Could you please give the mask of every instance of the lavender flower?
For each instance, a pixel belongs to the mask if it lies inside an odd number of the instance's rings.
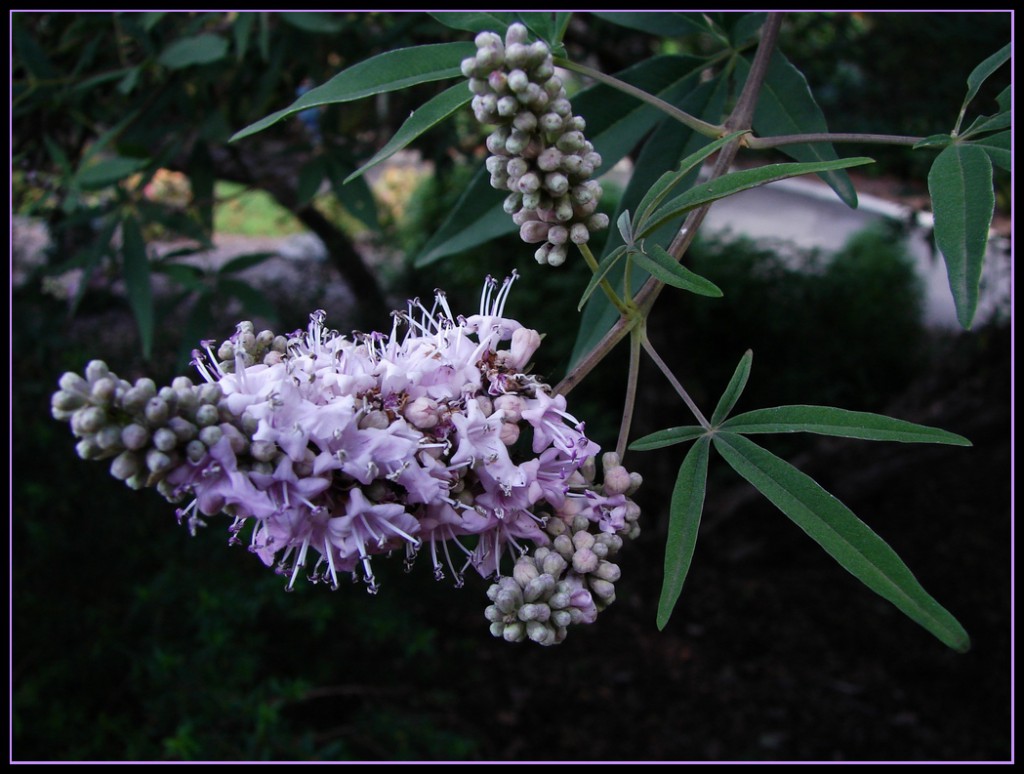
[[[568,623],[588,623],[611,598],[612,575],[602,563],[634,528],[638,511],[626,497],[633,480],[622,466],[605,464],[605,489],[593,485],[594,458],[600,451],[560,397],[528,372],[527,364],[541,341],[538,333],[503,315],[514,275],[500,284],[487,278],[478,315],[454,316],[440,290],[429,309],[416,298],[394,320],[391,332],[344,336],[326,327],[323,311],[312,313],[308,327],[284,338],[242,322],[232,338],[216,347],[209,341],[194,353],[194,364],[206,383],[197,386],[182,376],[162,390],[146,379],[128,384],[98,360],[89,364],[84,377],[65,373],[53,398],[53,416],[69,421],[83,459],[113,458],[111,472],[132,486],[155,486],[168,500],[180,504],[176,516],[192,533],[220,511],[232,517],[230,543],[240,543],[245,530],[250,551],[287,578],[288,591],[306,567],[310,581],[336,588],[346,572],[378,591],[372,558],[397,551],[410,563],[425,550],[437,579],[450,575],[459,586],[468,568],[509,586],[501,570],[533,556],[572,533],[575,547],[559,561],[542,561],[553,581],[547,596],[528,593],[523,604],[561,604],[553,635],[530,623],[522,633],[547,644],[560,640]],[[533,456],[521,458],[518,449],[531,449]]]

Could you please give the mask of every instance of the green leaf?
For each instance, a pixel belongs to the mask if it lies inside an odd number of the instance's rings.
[[[75,182],[82,188],[88,190],[95,190],[115,183],[143,169],[150,163],[149,159],[113,157],[81,169],[75,174]]]
[[[715,447],[729,464],[813,539],[845,569],[953,649],[965,653],[969,648],[969,637],[957,620],[927,593],[893,549],[838,500],[809,477],[785,461],[740,435],[729,432],[718,432],[714,438]]]
[[[928,184],[934,217],[934,233],[936,244],[945,259],[949,281],[959,321],[964,329],[970,329],[977,307],[980,281],[995,202],[992,181],[992,163],[984,149],[968,144],[954,144],[943,150],[934,160],[928,176]]]
[[[709,297],[722,297],[723,293],[713,282],[693,272],[680,264],[659,245],[654,245],[649,254],[638,252],[631,253],[633,260],[650,274],[668,285],[689,291],[698,295]]]
[[[707,435],[697,441],[686,456],[678,472],[671,499],[668,531],[664,564],[664,578],[657,613],[657,624],[659,631],[664,629],[679,597],[692,560],[705,497],[710,447],[710,440]]]
[[[345,179],[351,172],[352,166],[337,156],[332,154],[325,157],[326,165],[326,172],[334,194],[347,212],[356,218],[371,230],[375,231],[379,229],[379,224],[376,199],[364,178],[360,177],[347,184]]]
[[[517,15],[523,24],[527,26],[529,30],[533,32],[537,38],[545,41],[550,44],[554,37],[554,19],[553,12],[518,12]]]
[[[649,217],[664,200],[666,196],[708,157],[733,140],[748,132],[740,131],[726,135],[704,146],[688,156],[680,162],[678,168],[665,173],[655,182],[644,196],[637,208],[636,224],[638,230],[642,229]]]
[[[304,32],[316,34],[332,34],[340,32],[345,29],[345,23],[335,13],[302,11],[303,12],[281,12],[280,16],[288,24]]]
[[[660,177],[665,169],[670,169],[680,163],[680,159],[697,151],[711,142],[709,138],[681,127],[674,119],[662,117],[637,156],[632,175],[617,208],[613,221],[626,209],[634,209],[648,190]],[[722,77],[701,83],[698,69],[681,83],[681,88],[690,89],[684,97],[674,103],[690,114],[715,122],[720,120],[728,90],[728,80]],[[597,343],[619,318],[619,313],[603,294],[593,296],[583,312],[570,361],[574,365]],[[650,235],[651,242],[669,242],[678,230],[673,224],[665,227]],[[639,288],[648,275],[633,263],[630,279],[633,288]],[[621,287],[625,266],[617,266],[609,273],[608,278],[613,287]],[[607,238],[603,251],[605,255],[616,249],[621,241],[612,232]],[[697,178],[697,170],[693,169],[680,183],[685,186]]]
[[[468,185],[466,189],[436,233],[430,238],[413,261],[413,265],[418,268],[429,264],[448,256],[459,253],[518,230],[511,218],[503,209],[501,205],[505,195],[490,186],[487,170],[482,165]]]
[[[824,115],[814,98],[803,74],[777,49],[770,60],[753,119],[753,127],[758,135],[765,137],[794,134],[825,133],[829,130]],[[778,149],[799,162],[830,161],[838,157],[830,143],[808,143],[782,146]],[[833,168],[820,176],[836,193],[842,201],[852,208],[857,207],[857,194],[846,172]],[[749,64],[745,58],[738,57],[736,70],[737,78],[745,80],[749,72]]]
[[[220,298],[214,301],[215,291],[208,287],[199,292],[186,318],[184,329],[181,334],[181,340],[178,352],[177,363],[178,372],[184,371],[192,359],[192,352],[198,345],[200,341],[208,336],[213,320],[213,306],[216,302],[219,309],[223,303]]]
[[[200,222],[205,230],[212,233],[214,221],[214,197],[215,181],[214,166],[207,142],[200,140],[195,143],[191,154],[187,170],[189,177],[191,189],[192,203],[196,208]]]
[[[618,248],[601,259],[598,265],[597,271],[593,272],[589,281],[582,295],[578,304],[577,311],[581,310],[589,298],[597,288],[608,273],[619,261],[627,252],[627,247],[623,245]]]
[[[996,98],[997,103],[1001,111],[1007,111],[1011,110],[1012,102],[1012,91],[1011,86],[1006,86]]]
[[[452,29],[461,30],[477,33],[484,31],[492,31],[502,35],[514,19],[513,14],[509,13],[481,12],[432,12],[428,14],[444,25]]]
[[[852,157],[833,161],[802,163],[787,163],[773,164],[735,172],[696,186],[685,193],[669,201],[651,215],[647,225],[637,236],[643,237],[665,222],[674,219],[703,204],[721,199],[738,192],[776,181],[819,171],[841,169],[873,163],[872,159],[864,157]]]
[[[252,267],[260,264],[271,258],[275,257],[278,253],[271,251],[265,251],[261,252],[249,253],[237,256],[227,262],[217,270],[217,274],[224,275],[240,272]]]
[[[949,134],[937,134],[926,137],[913,145],[913,149],[919,149],[931,147],[945,147],[952,143],[954,138]]]
[[[706,434],[707,430],[699,425],[668,428],[642,437],[629,444],[629,449],[636,451],[647,451],[681,443],[694,439]]]
[[[12,66],[23,65],[32,79],[47,80],[56,77],[56,70],[44,51],[19,21],[20,14],[14,14],[11,18],[11,30],[13,49],[15,56],[12,61]]]
[[[149,32],[167,15],[166,12],[147,12],[142,14],[140,18],[142,30]]]
[[[189,66],[209,64],[220,60],[227,54],[228,42],[223,37],[210,33],[205,33],[200,35],[178,39],[165,48],[158,58],[158,63],[172,70],[182,69]]]
[[[684,14],[669,12],[592,12],[592,15],[619,26],[647,33],[661,37],[668,37],[681,36],[704,32],[706,28]]]
[[[166,275],[180,285],[191,291],[201,291],[206,288],[205,277],[205,272],[197,267],[185,264],[163,264],[151,266],[153,271]]]
[[[766,12],[753,12],[742,15],[729,32],[730,41],[733,48],[738,49],[759,33],[765,22],[767,17]]]
[[[296,193],[296,206],[301,207],[307,204],[317,193],[324,178],[325,166],[322,157],[315,156],[299,169]]]
[[[982,62],[972,71],[967,80],[968,90],[961,109],[961,118],[969,103],[973,100],[984,81],[1010,59],[1011,45],[1009,43]]]
[[[239,280],[222,277],[217,284],[219,292],[235,297],[241,301],[247,313],[273,320],[277,320],[277,311],[266,295],[247,283]]]
[[[752,364],[753,352],[748,349],[742,357],[718,403],[710,419],[712,427],[718,427],[736,404],[744,389],[748,380]]]
[[[1009,110],[990,116],[979,116],[972,124],[969,128],[960,134],[961,140],[966,140],[974,135],[988,132],[992,132],[1010,127],[1012,122],[1012,116]]]
[[[242,12],[238,14],[232,29],[237,60],[242,61],[248,48],[248,44],[253,25],[256,19],[256,14],[251,12]]]
[[[126,215],[122,220],[122,244],[123,270],[129,302],[134,314],[139,332],[144,357],[148,360],[151,356],[154,332],[154,313],[149,262],[139,223],[133,215]]]
[[[1006,130],[969,143],[975,147],[979,147],[987,153],[993,164],[1007,171],[1011,171],[1012,167],[1011,146],[1011,130]]]
[[[459,83],[432,98],[411,114],[394,135],[373,157],[345,179],[346,183],[359,176],[405,147],[422,134],[455,113],[472,99],[472,95],[466,87],[465,83]]]
[[[935,443],[965,446],[972,445],[967,439],[944,430],[876,414],[815,405],[790,405],[751,411],[734,416],[721,424],[721,429],[742,434],[804,432],[869,440],[894,441],[908,443]]]
[[[460,66],[463,59],[474,54],[476,46],[470,42],[430,44],[389,51],[349,67],[325,83],[305,93],[288,107],[271,114],[248,126],[231,137],[232,142],[254,134],[287,117],[309,108],[327,104],[343,103],[382,93],[398,90],[422,83],[462,76]]]
[[[634,150],[638,140],[658,124],[664,115],[661,111],[631,95],[605,84],[600,83],[582,91],[572,98],[573,112],[586,118],[586,136],[602,157],[602,164],[594,173],[595,178],[609,169],[625,156]],[[694,57],[668,55],[653,57],[616,74],[616,78],[656,96],[672,104],[684,99],[699,86],[699,74],[705,63]],[[676,124],[677,131],[685,131]]]

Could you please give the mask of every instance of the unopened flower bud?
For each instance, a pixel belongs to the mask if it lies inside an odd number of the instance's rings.
[[[518,642],[524,640],[526,635],[525,624],[517,621],[510,624],[505,624],[502,634],[503,638],[509,642]]]
[[[406,406],[404,413],[405,418],[414,426],[421,429],[429,429],[434,427],[439,423],[438,408],[437,402],[425,396],[421,396]]]
[[[515,444],[518,439],[520,434],[520,430],[517,424],[509,422],[502,422],[499,434],[499,440],[506,446],[511,446]]]
[[[207,446],[200,440],[195,439],[188,442],[185,448],[185,456],[191,463],[198,464],[204,458],[207,452]]]
[[[535,620],[531,620],[526,625],[526,629],[527,635],[531,641],[541,645],[553,645],[556,637],[554,629],[542,622]]]
[[[136,423],[132,423],[125,426],[121,431],[121,442],[128,450],[139,450],[146,446],[150,439],[150,434],[148,429],[141,425]]]
[[[506,32],[505,41],[506,47],[512,44],[524,44],[528,38],[528,29],[522,23],[516,22],[509,26]]]
[[[97,432],[107,421],[106,415],[102,408],[91,406],[79,410],[73,415],[71,424],[73,432],[77,435],[91,434]]]
[[[528,221],[521,226],[520,231],[520,238],[527,243],[536,243],[546,240],[548,232],[551,227],[550,225],[541,221]]]
[[[569,231],[569,238],[571,242],[578,245],[587,243],[589,241],[590,235],[589,229],[583,223],[574,223]]]
[[[100,379],[107,377],[110,373],[110,369],[104,361],[100,360],[92,360],[87,365],[85,371],[85,377],[90,383],[94,383]]]
[[[171,459],[169,455],[155,448],[149,450],[146,455],[146,467],[153,473],[159,473],[168,469],[171,465]]]
[[[583,548],[576,551],[573,555],[572,560],[572,564],[574,571],[581,574],[593,572],[598,566],[600,559],[588,548]]]
[[[565,262],[567,255],[567,251],[565,245],[553,245],[548,254],[548,264],[552,266],[560,266]]]
[[[520,92],[525,90],[529,84],[530,80],[526,73],[521,69],[513,69],[508,73],[507,80],[508,89],[514,93]]]
[[[546,604],[540,603],[529,603],[522,606],[517,613],[518,618],[523,621],[532,622],[530,621],[542,622],[547,621],[550,616],[551,610]]]
[[[513,569],[513,578],[519,585],[524,587],[541,574],[538,568],[534,561],[528,557],[524,557],[517,561]]]
[[[618,565],[605,560],[601,560],[593,574],[596,578],[613,583],[621,578],[621,570]]]
[[[607,228],[609,224],[609,216],[604,213],[595,213],[587,219],[586,224],[591,231],[599,231]]]
[[[135,475],[141,470],[142,466],[141,461],[136,453],[129,451],[124,451],[114,458],[111,464],[110,469],[111,475],[120,480],[124,480]]]
[[[591,591],[605,604],[609,604],[615,599],[615,591],[614,584],[609,581],[596,578],[591,578],[589,582]]]
[[[158,428],[153,434],[152,441],[154,447],[159,450],[164,452],[168,452],[174,449],[178,443],[178,438],[172,430],[166,427]]]
[[[547,238],[553,245],[562,245],[567,241],[569,233],[565,226],[559,225],[551,226],[548,231]]]
[[[524,587],[522,597],[527,602],[534,602],[545,599],[551,594],[555,586],[555,582],[554,577],[550,574],[545,572],[532,580]]]

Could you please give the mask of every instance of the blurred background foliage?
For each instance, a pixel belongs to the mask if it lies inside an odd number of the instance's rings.
[[[420,13],[20,13],[12,14],[12,213],[45,223],[50,241],[12,285],[13,633],[12,753],[18,760],[749,759],[992,759],[1008,755],[1007,439],[990,429],[1006,419],[971,404],[942,426],[975,440],[971,474],[935,452],[929,470],[894,466],[920,487],[933,475],[964,476],[959,527],[933,539],[926,521],[935,503],[874,496],[874,513],[896,507],[883,531],[938,598],[960,611],[980,653],[956,657],[895,616],[805,544],[774,534],[769,513],[738,528],[726,515],[743,490],[729,489],[712,504],[686,599],[664,634],[653,626],[672,466],[639,455],[649,528],[624,558],[621,598],[594,631],[577,631],[558,649],[514,648],[487,635],[481,582],[456,592],[418,567],[409,576],[381,561],[382,594],[301,587],[294,593],[243,549],[226,549],[227,533],[216,520],[193,540],[174,524],[173,509],[152,492],[133,492],[74,454],[71,434],[49,417],[49,398],[61,373],[99,356],[126,379],[146,374],[166,384],[198,338],[228,336],[238,318],[255,318],[288,330],[301,326],[324,285],[346,285],[354,291],[336,328],[380,328],[401,299],[445,287],[458,310],[473,311],[484,274],[523,273],[507,311],[547,334],[536,368],[554,381],[563,373],[573,341],[562,334],[587,277],[579,260],[556,271],[524,271],[522,243],[511,236],[413,272],[405,261],[429,240],[482,159],[482,135],[465,116],[434,129],[415,143],[427,175],[398,170],[342,187],[341,180],[382,146],[413,108],[448,84],[430,84],[320,111],[315,134],[300,120],[283,121],[237,145],[226,142],[233,132],[292,102],[306,78],[317,84],[354,63],[391,48],[466,38]],[[702,238],[691,251],[692,267],[722,287],[725,298],[659,306],[651,320],[652,339],[678,363],[701,406],[720,392],[743,349],[754,348],[756,365],[744,400],[750,407],[804,401],[879,412],[916,394],[914,406],[949,404],[942,391],[969,384],[1003,408],[1007,341],[1004,327],[947,339],[921,327],[918,283],[894,234],[871,231],[833,257],[736,239]],[[964,74],[1006,40],[1006,17],[1000,14],[797,13],[789,15],[780,45],[806,74],[834,130],[928,134],[949,130],[964,90]],[[241,271],[268,259],[257,252],[226,273],[195,269],[189,260],[224,233],[277,236],[313,231],[326,246],[325,262],[294,293],[257,284]],[[654,53],[701,50],[700,38],[660,38],[580,13],[565,37],[570,56],[612,73]],[[612,356],[572,394],[571,407],[596,438],[614,438],[624,389],[624,363]],[[124,224],[176,249],[143,255],[157,289],[149,346],[119,278],[133,257]],[[664,426],[660,376],[647,372],[635,435]],[[925,174],[911,153],[862,149],[909,186]],[[57,295],[53,283],[73,269],[84,279]],[[610,182],[604,205],[611,213],[622,190]],[[921,51],[943,51],[942,68]]]

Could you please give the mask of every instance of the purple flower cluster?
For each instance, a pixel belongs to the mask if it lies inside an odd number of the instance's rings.
[[[488,277],[478,315],[455,317],[440,290],[429,309],[417,299],[395,316],[391,332],[344,336],[326,327],[322,311],[312,314],[308,328],[285,338],[243,323],[228,341],[196,351],[194,364],[207,382],[197,386],[183,376],[159,391],[149,378],[130,383],[117,377],[100,361],[91,362],[84,375],[65,374],[53,399],[54,417],[69,421],[86,459],[113,458],[110,471],[133,487],[154,486],[169,500],[183,504],[176,513],[193,533],[206,517],[223,512],[233,517],[231,543],[247,540],[251,551],[293,582],[312,563],[309,580],[337,587],[342,572],[361,577],[372,593],[378,589],[370,557],[399,551],[409,563],[425,551],[438,580],[450,572],[459,586],[468,567],[501,581],[503,562],[508,569],[537,547],[553,545],[566,561],[542,563],[552,588],[535,600],[548,603],[558,581],[582,612],[555,616],[562,638],[566,624],[592,621],[597,609],[583,578],[589,571],[594,582],[612,576],[602,557],[636,531],[637,508],[625,495],[640,483],[620,466],[606,470],[603,489],[593,483],[597,445],[586,437],[583,424],[566,411],[566,400],[527,372],[541,335],[503,314],[514,275],[500,284]],[[524,627],[500,627],[507,640]],[[506,614],[519,615],[506,599]]]

